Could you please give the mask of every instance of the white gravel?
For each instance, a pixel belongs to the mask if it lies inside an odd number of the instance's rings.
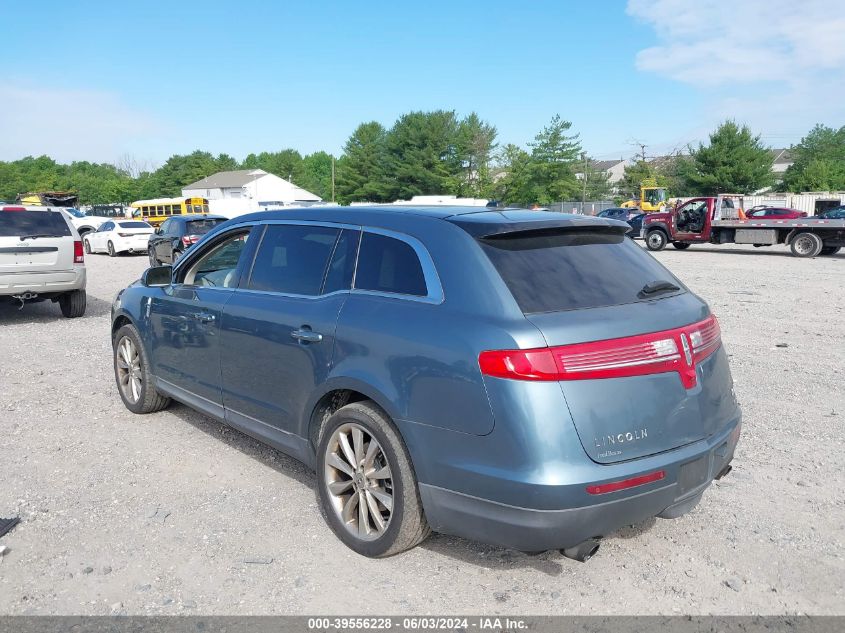
[[[125,411],[112,380],[108,314],[113,295],[142,272],[147,258],[89,256],[89,311],[84,319],[64,320],[55,304],[0,308],[0,517],[21,516],[22,523],[0,541],[9,551],[0,558],[0,614],[292,614],[321,613],[724,614],[845,613],[845,484],[845,388],[845,255],[799,261],[781,249],[694,247],[685,252],[667,250],[657,256],[713,307],[721,322],[744,415],[743,434],[731,475],[714,485],[694,512],[676,521],[653,520],[609,536],[595,559],[584,565],[551,553],[533,557],[438,534],[410,553],[379,561],[358,557],[333,537],[317,509],[313,475],[297,462],[180,405],[142,418]]]

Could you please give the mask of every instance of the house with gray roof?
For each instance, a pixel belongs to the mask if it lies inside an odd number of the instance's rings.
[[[223,171],[184,186],[181,194],[186,197],[203,197],[208,199],[213,210],[215,200],[241,200],[244,207],[263,209],[296,205],[306,205],[322,202],[320,197],[280,177],[260,169],[249,169],[245,170]]]

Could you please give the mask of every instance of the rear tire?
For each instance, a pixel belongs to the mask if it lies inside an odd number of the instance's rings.
[[[841,247],[823,247],[819,253],[820,256],[831,256],[836,254],[840,251]]]
[[[107,245],[108,253],[109,257],[115,257],[117,254],[111,241],[109,241]]]
[[[317,473],[319,500],[328,524],[338,538],[358,554],[377,558],[391,556],[414,547],[425,539],[431,531],[425,518],[414,472],[406,447],[393,423],[372,401],[363,401],[344,406],[334,413],[321,429],[317,452]],[[358,502],[364,500],[363,513]]]
[[[128,324],[121,327],[114,336],[113,343],[113,362],[115,377],[119,393],[127,409],[136,414],[146,414],[166,408],[170,402],[169,398],[158,393],[153,386],[154,378],[150,371],[149,358],[142,344],[137,330],[134,325]]]
[[[667,235],[661,230],[657,229],[648,232],[645,239],[647,248],[652,251],[660,251],[664,249],[668,242]]]
[[[150,267],[156,267],[160,265],[155,255],[155,251],[153,248],[149,248],[148,251],[148,255],[149,259]]]
[[[64,294],[59,297],[58,302],[63,316],[67,318],[75,318],[82,317],[86,311],[87,303],[86,290],[76,290]]]
[[[672,244],[674,248],[680,250],[684,250],[690,247],[692,245],[689,243],[673,241]]]
[[[793,256],[805,258],[810,258],[818,256],[823,248],[823,240],[817,235],[810,232],[802,232],[794,236],[790,244],[790,248]]]

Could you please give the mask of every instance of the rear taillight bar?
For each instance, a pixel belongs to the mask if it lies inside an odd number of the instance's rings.
[[[627,489],[662,480],[665,478],[665,471],[661,470],[647,474],[623,480],[599,484],[590,485],[586,487],[587,493],[593,495],[600,495]]]
[[[5,206],[1,208],[3,211],[14,212],[22,211],[26,211],[26,208],[22,206]]]
[[[485,351],[479,355],[479,366],[484,375],[507,379],[550,381],[599,379],[677,372],[686,388],[693,388],[696,383],[695,363],[704,359],[717,350],[721,342],[719,325],[714,315],[707,319],[681,328],[621,338],[538,349]]]
[[[83,244],[81,240],[75,240],[74,243],[74,263],[84,263],[84,253]]]

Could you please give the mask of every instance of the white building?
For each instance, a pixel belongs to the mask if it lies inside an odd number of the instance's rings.
[[[284,179],[260,169],[219,172],[183,187],[182,195],[186,197],[203,197],[208,199],[211,212],[231,217],[255,211],[292,206],[307,206],[322,202],[320,197],[299,187]]]

